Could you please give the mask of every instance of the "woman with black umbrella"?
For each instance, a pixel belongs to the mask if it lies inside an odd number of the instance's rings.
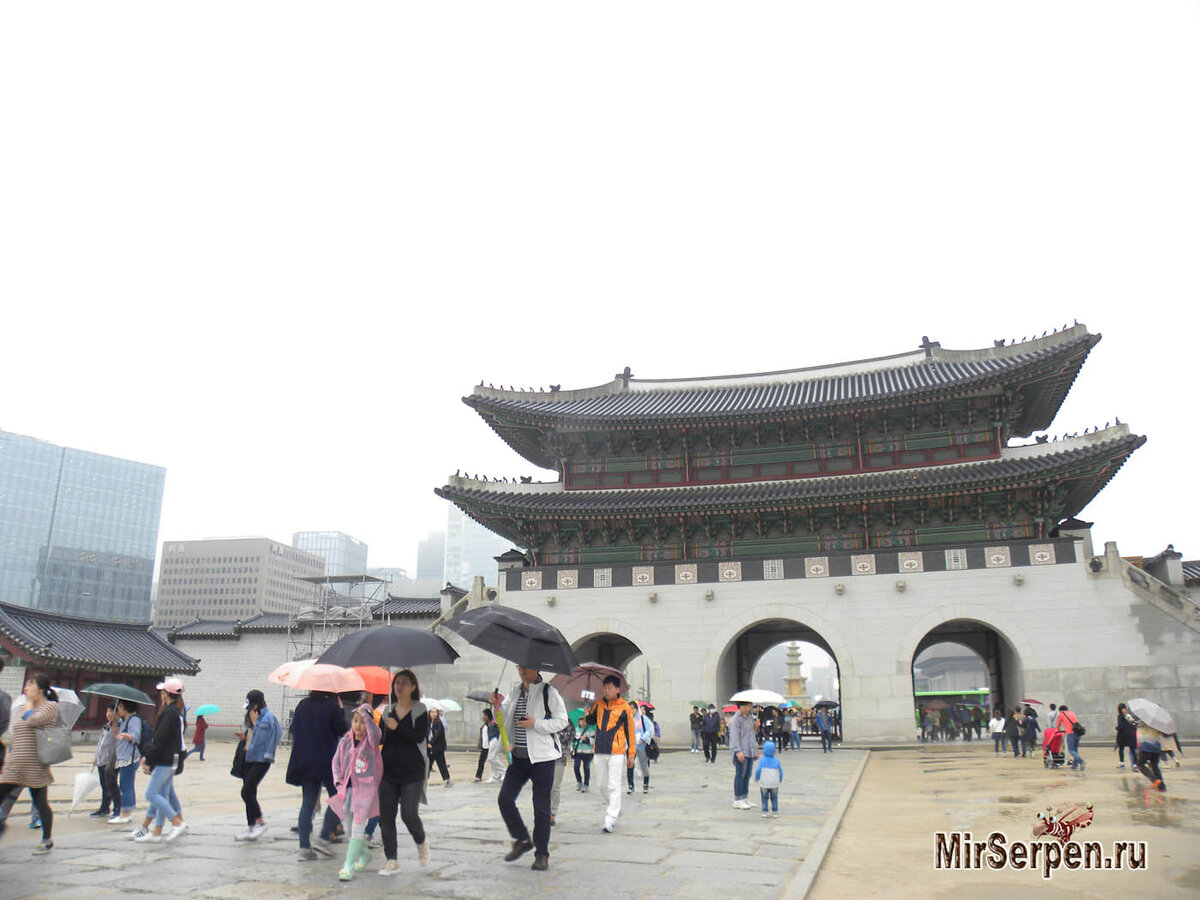
[[[418,809],[419,803],[426,803],[426,781],[429,772],[426,746],[430,720],[425,706],[420,700],[418,677],[408,668],[393,675],[390,693],[390,704],[383,714],[381,748],[383,771],[379,792],[380,806],[380,825],[386,862],[379,872],[383,877],[399,874],[396,820],[398,808],[401,819],[417,847],[419,863],[424,866],[429,860],[428,841]]]

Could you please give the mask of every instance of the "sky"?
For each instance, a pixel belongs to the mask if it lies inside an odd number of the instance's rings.
[[[79,3],[0,5],[0,328],[0,429],[167,468],[160,541],[258,534],[287,542],[295,530],[342,530],[370,544],[370,565],[415,568],[417,541],[445,524],[446,506],[432,493],[452,472],[553,479],[515,454],[460,400],[476,384],[582,387],[606,382],[626,366],[644,379],[771,371],[910,351],[927,335],[949,349],[976,349],[1081,322],[1102,335],[1049,433],[1079,432],[1119,418],[1150,439],[1082,515],[1125,554],[1155,554],[1171,542],[1189,559],[1200,557],[1191,481],[1200,231],[1200,7],[1194,3],[605,3]]]

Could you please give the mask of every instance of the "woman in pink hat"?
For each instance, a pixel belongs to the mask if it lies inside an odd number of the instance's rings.
[[[153,830],[134,837],[135,842],[152,843],[175,840],[186,833],[188,829],[173,789],[173,778],[180,764],[183,750],[183,735],[186,725],[182,694],[185,687],[178,678],[168,678],[156,686],[160,692],[160,711],[149,746],[143,760],[143,771],[150,776],[146,789],[147,817],[154,816]],[[172,827],[164,837],[163,828],[169,817]]]

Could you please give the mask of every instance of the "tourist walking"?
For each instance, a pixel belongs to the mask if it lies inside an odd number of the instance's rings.
[[[690,753],[696,753],[700,752],[701,746],[701,734],[702,730],[703,716],[698,706],[693,706],[689,719],[691,738]]]
[[[514,861],[532,848],[535,852],[534,871],[548,870],[551,803],[551,793],[555,767],[562,754],[555,737],[569,722],[561,694],[542,680],[537,669],[518,665],[520,680],[503,704],[504,721],[510,730],[512,745],[512,762],[507,771],[498,798],[498,806],[513,842],[511,850],[504,857],[506,861]],[[516,805],[516,800],[525,784],[532,780],[534,823],[532,838]]]
[[[750,809],[751,805],[748,801],[749,782],[758,750],[755,734],[754,722],[751,716],[751,704],[747,702],[738,703],[738,710],[729,722],[728,737],[732,761],[735,768],[733,807],[737,809]]]
[[[235,732],[236,737],[245,740],[245,762],[241,795],[244,803],[247,823],[247,829],[234,837],[239,841],[255,841],[268,829],[257,796],[258,787],[273,763],[281,732],[279,722],[267,706],[264,694],[255,688],[247,693],[244,705],[245,717],[243,730]]]
[[[583,718],[581,717],[575,729],[575,736],[573,744],[574,774],[577,785],[577,791],[584,792],[589,791],[592,764],[595,748],[595,737],[597,730],[596,726],[588,723],[586,717],[591,711],[590,703]]]
[[[340,817],[349,838],[345,860],[338,874],[339,881],[349,881],[369,865],[370,857],[365,831],[368,821],[380,814],[380,787],[383,764],[379,747],[381,732],[375,722],[370,703],[364,703],[353,712],[350,729],[340,738],[332,763],[332,772],[336,792],[329,800],[329,808]]]
[[[815,723],[819,733],[823,753],[832,753],[832,724],[830,711],[825,708],[821,708],[818,712],[816,718]]]
[[[1014,758],[1019,758],[1023,731],[1021,716],[1021,710],[1018,705],[1007,718],[1004,727],[1004,733],[1010,744]]]
[[[498,737],[498,729],[495,725],[493,714],[490,708],[484,708],[481,713],[481,723],[479,734],[479,745],[480,751],[474,781],[478,783],[482,781],[485,767],[488,757],[492,730],[495,729]]]
[[[798,750],[801,749],[801,719],[800,712],[798,711],[789,716],[789,735],[790,749]]]
[[[208,724],[204,715],[198,715],[194,723],[193,744],[192,755],[196,755],[199,761],[204,761],[204,754],[206,747],[206,733],[208,728]]]
[[[1022,722],[1022,732],[1023,742],[1022,757],[1032,756],[1037,745],[1040,729],[1036,712],[1027,704],[1023,709]]]
[[[596,728],[593,763],[601,795],[606,807],[602,833],[612,833],[619,817],[621,806],[621,775],[635,765],[636,741],[633,723],[633,712],[627,701],[620,696],[621,679],[615,675],[609,675],[603,680],[601,697],[586,716],[585,723]]]
[[[566,768],[571,757],[575,734],[574,726],[568,717],[566,726],[554,737],[560,749],[560,756],[556,761],[551,793],[551,809],[550,822],[551,826],[556,824],[558,810],[561,798],[561,788]]]
[[[322,691],[313,691],[300,701],[293,713],[289,727],[292,744],[285,778],[286,784],[301,787],[302,799],[298,819],[299,861],[311,861],[319,856],[332,857],[332,851],[327,846],[339,821],[333,806],[326,807],[318,842],[312,842],[313,819],[323,788],[331,799],[336,792],[332,770],[332,761],[340,739],[348,730],[340,700],[335,694]]]
[[[1059,707],[1056,725],[1059,730],[1065,733],[1067,748],[1072,757],[1072,761],[1069,766],[1081,772],[1086,768],[1086,763],[1079,753],[1078,748],[1080,738],[1078,720],[1065,703]]]
[[[12,702],[9,694],[0,688],[0,737],[8,731],[10,723]],[[6,745],[0,739],[0,767],[2,767],[4,762],[7,750]],[[0,674],[2,674],[4,667],[4,662],[0,658]]]
[[[1118,753],[1119,760],[1117,768],[1125,768],[1125,752],[1128,751],[1130,766],[1135,766],[1137,761],[1137,727],[1135,719],[1129,712],[1126,703],[1119,703],[1117,707],[1115,731],[1116,735],[1115,747]]]
[[[634,708],[634,727],[636,742],[636,764],[643,778],[643,794],[647,794],[649,790],[649,767],[648,746],[655,736],[654,723],[643,708],[635,703]],[[628,794],[633,794],[635,787],[634,768],[628,768],[627,773]]]
[[[505,748],[499,725],[493,715],[488,731],[488,754],[489,776],[484,783],[502,783],[508,766],[508,753]]]
[[[182,693],[184,689],[181,679],[169,678],[156,686],[160,693],[160,709],[143,760],[143,772],[150,777],[145,790],[146,808],[146,824],[153,820],[152,830],[139,829],[132,839],[139,843],[155,843],[176,840],[188,831],[173,785],[177,767],[182,771],[183,737],[186,726]],[[164,835],[164,825],[169,818],[172,829]]]
[[[1006,726],[1006,722],[1001,708],[997,707],[994,711],[992,719],[989,722],[989,731],[994,743],[994,756],[998,756],[1004,753],[1005,748]]]
[[[52,837],[53,815],[48,799],[48,786],[51,782],[50,766],[40,762],[37,751],[36,729],[53,726],[58,720],[57,694],[52,690],[48,675],[39,672],[28,675],[23,687],[26,707],[11,725],[12,731],[11,746],[6,754],[0,773],[0,805],[9,810],[22,789],[29,788],[40,819],[42,838],[33,851],[34,855],[46,855],[54,846]],[[5,832],[6,819],[0,819],[0,837]]]
[[[377,874],[390,877],[399,873],[396,818],[398,813],[417,848],[419,864],[424,865],[429,861],[428,841],[419,812],[419,804],[427,803],[426,784],[429,771],[426,745],[429,732],[429,714],[421,700],[417,675],[411,669],[403,669],[393,676],[390,692],[390,704],[382,715],[381,754],[383,769],[379,790],[380,810],[380,828],[386,862]]]
[[[443,780],[443,787],[448,788],[453,786],[446,757],[447,742],[444,724],[442,720],[440,710],[433,708],[428,710],[429,720],[429,735],[427,743],[429,762],[428,774],[431,775],[435,763]]]
[[[754,779],[759,786],[763,819],[768,816],[768,803],[772,815],[778,818],[778,801],[779,791],[783,778],[782,766],[776,756],[776,746],[771,740],[763,743],[763,755],[755,768]]]
[[[1159,764],[1163,748],[1164,735],[1160,732],[1143,723],[1138,723],[1137,728],[1138,754],[1137,763],[1137,769],[1152,783],[1152,787],[1165,792],[1166,788]]]
[[[117,702],[118,719],[116,753],[116,764],[121,802],[121,810],[108,820],[108,824],[123,824],[130,823],[136,806],[136,773],[141,760],[141,747],[143,731],[146,727],[138,711],[137,703],[122,699]]]
[[[715,763],[717,758],[717,748],[718,738],[721,728],[721,718],[714,704],[710,704],[702,717],[701,734],[702,747],[706,762]]]
[[[105,708],[105,725],[100,729],[95,750],[93,763],[97,770],[102,794],[99,808],[90,814],[93,818],[109,818],[115,815],[119,817],[121,805],[116,766],[116,751],[117,747],[116,728],[117,716],[115,706],[111,705]]]

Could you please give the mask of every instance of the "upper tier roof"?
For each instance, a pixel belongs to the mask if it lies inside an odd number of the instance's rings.
[[[1079,437],[1003,449],[999,458],[888,471],[726,484],[605,490],[566,491],[561,483],[515,484],[477,481],[456,476],[436,492],[479,520],[529,517],[558,519],[653,516],[678,512],[716,513],[781,507],[825,506],[841,503],[941,495],[1060,482],[1068,489],[1062,516],[1075,515],[1097,494],[1146,438],[1131,433],[1127,425],[1122,424]],[[1100,463],[1106,464],[1096,477],[1082,478],[1077,475]]]
[[[542,429],[602,430],[617,427],[678,426],[753,420],[814,412],[831,412],[1011,390],[1021,395],[1010,424],[1012,436],[1025,437],[1050,425],[1091,348],[1101,339],[1080,324],[1051,335],[1015,344],[965,351],[947,350],[928,340],[915,352],[817,367],[745,375],[658,380],[618,376],[608,383],[581,390],[541,392],[507,390],[478,386],[463,401],[480,413],[508,444],[537,466],[556,468],[556,460],[544,441]]]
[[[92,668],[103,672],[152,675],[179,674],[195,675],[199,670],[198,660],[178,650],[149,628],[149,623],[133,624],[82,618],[34,610],[10,604],[0,604],[0,634],[43,666],[54,668]]]

